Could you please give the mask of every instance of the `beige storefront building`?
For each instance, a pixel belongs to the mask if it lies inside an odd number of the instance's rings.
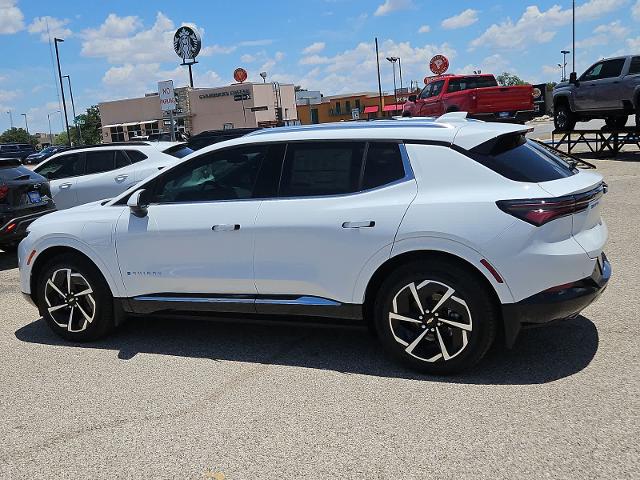
[[[294,86],[290,84],[255,83],[245,83],[215,88],[199,88],[181,87],[175,89],[177,107],[174,118],[179,131],[194,135],[207,130],[250,127],[266,127],[298,123]],[[155,94],[149,94],[144,97],[105,102],[99,104],[102,127],[103,142],[128,141],[134,138],[169,131],[169,117],[161,111],[159,96]]]

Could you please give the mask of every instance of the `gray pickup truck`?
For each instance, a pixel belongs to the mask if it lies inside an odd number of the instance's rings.
[[[576,74],[572,73],[569,81],[558,84],[553,90],[554,122],[557,130],[569,131],[574,129],[576,122],[594,119],[604,119],[610,129],[622,128],[626,125],[629,115],[635,114],[636,127],[640,128],[640,55],[604,59],[591,66],[578,78]]]

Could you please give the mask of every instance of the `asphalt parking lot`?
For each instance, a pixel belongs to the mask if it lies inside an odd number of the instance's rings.
[[[601,479],[640,478],[640,383],[638,325],[640,306],[640,267],[638,239],[640,230],[640,154],[622,154],[620,159],[595,161],[610,187],[603,212],[611,233],[607,251],[615,272],[606,293],[580,317],[551,327],[525,332],[512,352],[497,347],[475,370],[449,379],[419,376],[390,362],[365,330],[146,319],[129,322],[112,337],[91,345],[69,344],[57,339],[20,295],[15,256],[0,252],[0,479],[45,478],[209,478],[246,479],[269,478],[422,478],[524,478]]]

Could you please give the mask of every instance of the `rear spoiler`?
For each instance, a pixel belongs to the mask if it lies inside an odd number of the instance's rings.
[[[21,166],[23,161],[19,158],[0,158],[0,167],[6,167]]]

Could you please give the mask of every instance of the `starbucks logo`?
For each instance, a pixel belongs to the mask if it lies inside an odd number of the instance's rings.
[[[201,38],[197,31],[187,26],[182,26],[175,32],[173,41],[174,49],[177,55],[185,61],[188,60],[194,60],[201,50]]]

